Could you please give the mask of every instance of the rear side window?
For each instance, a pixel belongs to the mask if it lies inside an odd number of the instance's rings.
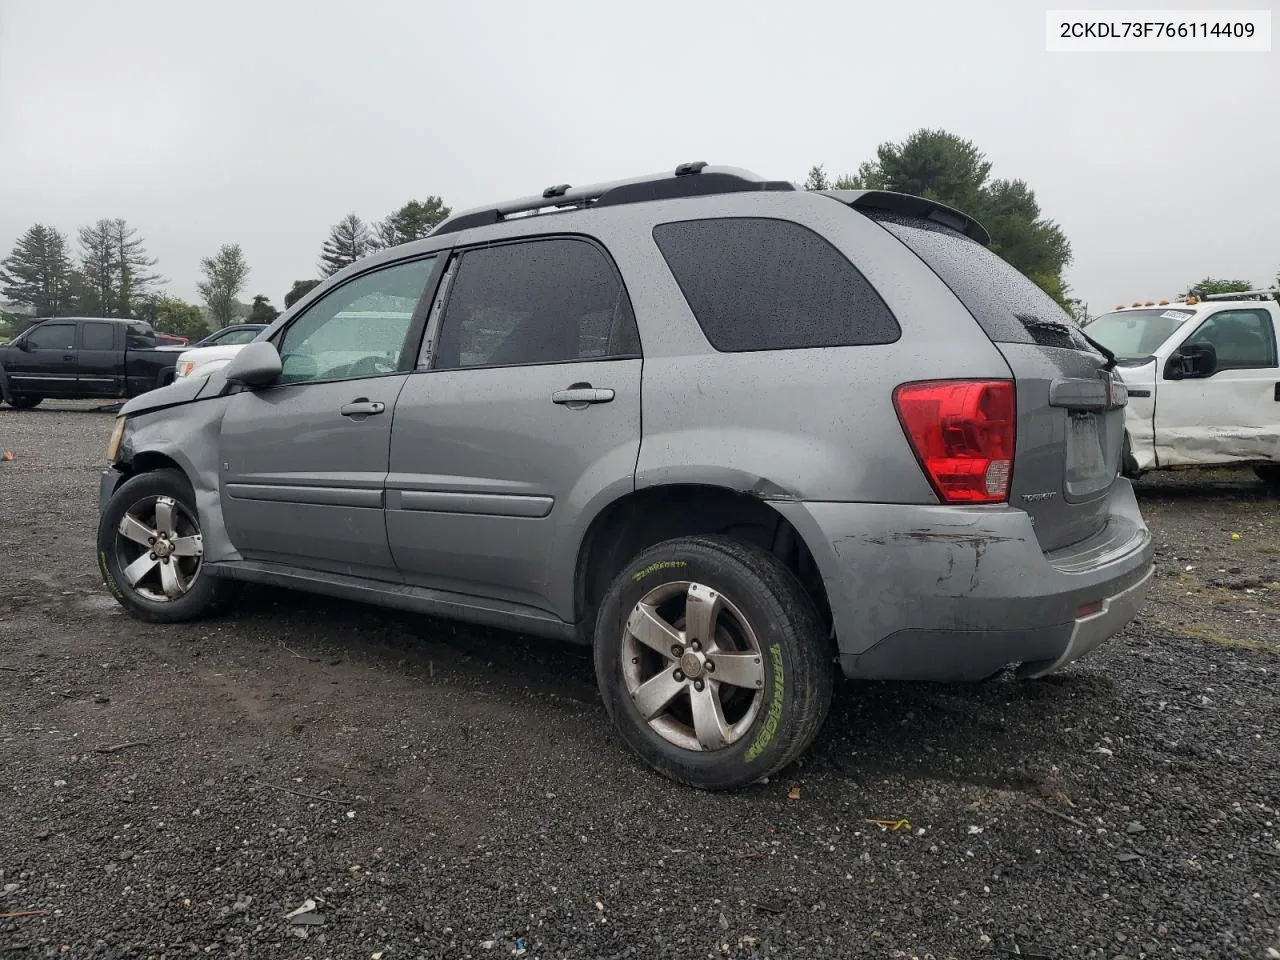
[[[825,239],[807,228],[789,221],[763,218],[723,218],[659,224],[652,234],[709,343],[720,352],[742,352],[894,343],[901,334],[896,319],[863,275]]]
[[[111,324],[101,323],[83,323],[81,327],[81,344],[83,349],[90,350],[111,350],[114,346],[114,328]]]
[[[1047,294],[1010,264],[981,244],[947,227],[920,219],[902,217],[877,211],[869,215],[920,257],[944,282],[975,318],[993,342],[1029,343],[1087,351],[1091,349],[1075,322]]]
[[[593,244],[580,240],[558,238],[520,242],[465,251],[459,259],[442,322],[434,369],[448,369],[554,363],[639,357],[640,345],[631,303],[609,258]]]

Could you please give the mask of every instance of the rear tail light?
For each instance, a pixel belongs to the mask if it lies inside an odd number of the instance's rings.
[[[1016,404],[1014,384],[1009,380],[908,382],[894,391],[894,406],[915,454],[940,499],[945,503],[996,503],[1008,500],[1016,436]]]

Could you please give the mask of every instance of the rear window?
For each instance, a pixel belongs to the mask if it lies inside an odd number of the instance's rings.
[[[1029,343],[1087,351],[1091,350],[1079,327],[1052,298],[1010,264],[981,244],[947,227],[924,220],[875,211],[868,214],[922,259],[956,295],[994,342]]]
[[[709,343],[720,352],[742,352],[893,343],[901,331],[891,311],[855,266],[815,232],[789,221],[763,218],[722,218],[659,224],[652,234]]]

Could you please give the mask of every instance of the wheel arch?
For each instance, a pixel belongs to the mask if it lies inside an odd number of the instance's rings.
[[[760,495],[715,485],[688,483],[673,483],[633,490],[605,505],[590,522],[578,548],[574,572],[574,607],[580,640],[590,644],[597,609],[610,584],[631,558],[654,544],[678,537],[725,534],[754,544],[777,556],[798,578],[814,602],[827,629],[831,624],[830,608],[822,578],[811,551],[796,527]],[[769,487],[763,482],[752,490]]]

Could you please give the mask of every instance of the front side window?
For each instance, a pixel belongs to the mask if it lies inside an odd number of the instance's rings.
[[[562,238],[521,242],[467,251],[460,256],[442,320],[434,369],[448,369],[539,364],[633,357],[640,356],[640,344],[629,298],[607,256],[596,245],[580,240]]]
[[[114,326],[106,323],[83,323],[81,327],[81,336],[82,348],[88,350],[111,350],[114,346]]]
[[[435,257],[396,265],[361,276],[327,294],[287,327],[279,344],[282,367],[281,384],[340,380],[384,375],[398,370],[410,326],[435,262]]]
[[[893,314],[861,272],[825,239],[806,227],[784,220],[757,218],[723,218],[659,224],[652,234],[708,342],[720,352],[796,349],[893,343],[901,334]]]
[[[1277,367],[1277,348],[1272,320],[1269,311],[1257,309],[1231,309],[1209,315],[1185,343],[1206,343],[1213,346],[1217,355],[1218,370],[1268,368]]]
[[[72,350],[75,346],[75,324],[60,323],[62,324],[48,324],[35,328],[27,337],[27,344],[34,349],[45,350]]]

